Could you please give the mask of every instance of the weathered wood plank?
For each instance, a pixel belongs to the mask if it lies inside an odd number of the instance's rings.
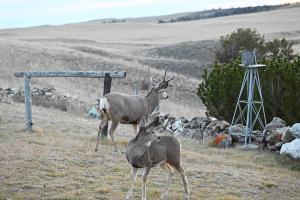
[[[31,102],[31,91],[30,84],[31,78],[29,77],[24,77],[24,94],[25,106],[26,122],[26,126],[27,130],[32,132],[32,117]]]
[[[18,72],[14,73],[15,77],[75,77],[94,78],[105,78],[105,74],[110,74],[108,75],[112,78],[125,78],[126,76],[126,72],[124,71],[57,71],[47,72],[43,71],[41,72],[35,71],[31,71],[33,72]]]

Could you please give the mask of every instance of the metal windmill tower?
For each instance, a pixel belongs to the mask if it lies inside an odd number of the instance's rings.
[[[241,51],[242,63],[240,66],[246,68],[246,70],[237,102],[235,109],[233,118],[231,123],[231,127],[237,124],[242,124],[245,128],[245,145],[250,144],[251,142],[251,134],[254,127],[259,128],[263,130],[266,124],[266,121],[264,107],[262,94],[260,82],[258,71],[258,69],[265,66],[261,64],[257,64],[256,58],[256,54],[255,50],[251,51]],[[229,131],[230,134],[230,128]]]

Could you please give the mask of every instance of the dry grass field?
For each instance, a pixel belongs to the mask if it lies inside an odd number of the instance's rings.
[[[222,35],[228,34],[240,27],[248,27],[255,28],[268,39],[284,37],[296,43],[295,51],[300,53],[300,6],[265,12],[194,21],[162,24],[144,19],[137,19],[122,23],[105,23],[95,21],[57,26],[42,26],[38,27],[0,30],[0,87],[23,87],[23,79],[12,76],[15,71],[121,70],[127,72],[127,78],[112,81],[112,91],[133,94],[135,84],[157,73],[162,74],[165,64],[169,65],[170,75],[176,75],[176,79],[172,81],[167,91],[170,99],[161,103],[161,111],[176,116],[184,116],[188,118],[204,115],[205,108],[195,93],[204,68],[210,66],[214,61],[214,54],[218,44],[217,39]],[[34,133],[25,132],[24,105],[16,103],[0,102],[0,199],[100,199],[115,200],[124,199],[129,185],[130,167],[125,158],[125,151],[128,140],[134,136],[131,126],[119,126],[116,132],[116,137],[120,152],[115,154],[109,139],[101,142],[99,153],[94,152],[98,124],[98,120],[88,119],[81,115],[33,106]],[[190,183],[191,199],[197,200],[202,199],[234,200],[243,199],[300,199],[300,163],[286,157],[282,157],[274,153],[254,151],[246,152],[235,149],[216,149],[186,138],[180,138],[182,145],[182,164],[186,171]],[[91,106],[103,92],[103,80],[71,78],[32,78],[32,87],[55,87],[58,93],[74,95]],[[147,183],[149,199],[158,199],[167,177],[161,169],[152,169]],[[182,182],[177,174],[170,188],[169,199],[183,199],[184,192]],[[141,172],[134,188],[133,199],[141,199]],[[145,73],[150,67],[150,74]],[[145,94],[146,90],[139,93]]]
[[[98,153],[94,152],[98,121],[58,110],[33,107],[33,113],[34,133],[29,133],[24,130],[24,109],[23,104],[0,102],[0,199],[101,199],[114,200],[124,199],[129,185],[130,167],[125,158],[125,150],[128,140],[133,137],[133,129],[129,126],[120,126],[116,133],[117,143],[120,149],[119,153],[114,153],[110,140],[102,141]],[[191,199],[215,199],[226,200],[249,199],[300,199],[300,163],[273,153],[254,151],[246,152],[235,149],[216,149],[186,138],[180,138],[182,145],[182,164],[186,171],[190,183]],[[147,184],[147,192],[149,199],[158,199],[168,175],[158,168],[154,168],[150,173]],[[183,199],[184,191],[180,176],[176,175],[169,192],[169,199]],[[133,193],[133,199],[141,199],[141,173],[139,173]]]

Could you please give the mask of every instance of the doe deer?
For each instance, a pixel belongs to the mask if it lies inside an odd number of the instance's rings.
[[[180,162],[181,146],[180,141],[176,138],[172,136],[163,136],[157,137],[154,132],[153,128],[158,125],[159,121],[158,115],[153,121],[146,125],[146,121],[145,117],[141,122],[139,131],[135,138],[129,141],[126,152],[126,156],[127,160],[131,166],[131,177],[130,186],[126,198],[127,200],[131,197],[133,189],[134,182],[136,178],[138,169],[143,167],[142,196],[142,200],[146,200],[146,180],[149,172],[152,167],[159,166],[168,173],[168,179],[164,187],[163,191],[161,195],[161,199],[167,199],[168,191],[174,175],[174,169],[180,173],[184,185],[185,193],[185,200],[189,199],[190,194],[188,186],[188,182],[187,177],[184,170],[181,166]]]
[[[163,81],[158,84],[154,82],[154,78],[158,76],[158,74],[150,78],[153,86],[149,92],[146,96],[132,95],[128,95],[117,93],[107,93],[104,97],[99,99],[97,105],[97,110],[100,114],[102,119],[99,125],[97,142],[95,150],[96,152],[98,151],[99,141],[102,130],[107,123],[111,120],[112,122],[109,132],[116,152],[117,148],[114,138],[114,133],[119,123],[126,124],[132,124],[135,134],[137,134],[137,126],[140,121],[143,117],[148,117],[159,105],[159,101],[162,99],[167,99],[168,96],[165,90],[168,86],[168,83],[176,77],[165,80],[168,66],[166,66],[164,74]]]

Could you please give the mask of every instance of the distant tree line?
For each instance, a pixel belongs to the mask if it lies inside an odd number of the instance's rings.
[[[112,19],[112,20],[103,21],[102,23],[122,23],[127,21],[124,19],[120,20],[116,19]]]
[[[300,55],[294,54],[292,48],[293,44],[285,39],[275,39],[271,41],[265,41],[264,36],[259,34],[255,29],[246,28],[248,29],[238,29],[230,34],[220,37],[221,46],[216,55],[216,61],[211,70],[205,70],[203,77],[203,81],[199,84],[197,94],[212,115],[218,118],[223,118],[228,121],[231,121],[243,79],[245,69],[239,66],[241,62],[239,54],[239,50],[251,50],[256,49],[259,55],[258,59],[258,63],[267,65],[259,70],[267,121],[271,121],[272,118],[276,116],[285,120],[289,124],[299,122],[300,116]]]
[[[207,11],[203,11],[198,14],[192,14],[185,16],[180,17],[172,19],[170,19],[169,21],[161,20],[163,19],[158,20],[158,23],[164,23],[177,22],[188,21],[204,19],[220,17],[233,15],[251,13],[260,12],[274,10],[284,6],[290,5],[288,4],[284,4],[282,5],[269,5],[259,6],[251,7],[253,6],[246,7],[242,7],[226,9],[214,9]]]

